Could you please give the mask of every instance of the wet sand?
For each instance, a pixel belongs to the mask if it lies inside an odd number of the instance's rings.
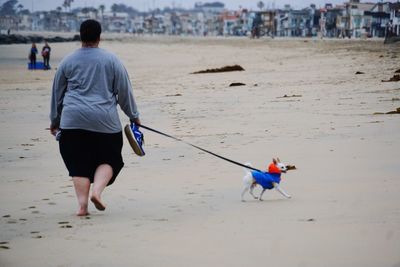
[[[78,217],[74,215],[77,209],[74,190],[58,151],[58,144],[46,129],[49,125],[48,115],[52,80],[59,61],[66,55],[79,47],[78,43],[52,44],[51,71],[27,71],[26,64],[29,45],[0,45],[0,230],[0,266],[279,266],[400,266],[400,163],[400,114],[373,115],[377,112],[388,112],[400,107],[400,82],[381,82],[390,79],[399,68],[400,46],[383,45],[383,41],[276,39],[255,40],[228,38],[172,38],[144,37],[127,40],[105,41],[101,46],[117,54],[124,63],[131,78],[141,114],[142,123],[240,162],[251,162],[256,168],[266,168],[273,156],[278,158],[299,168],[284,175],[281,185],[293,198],[286,200],[276,191],[265,192],[263,202],[252,200],[247,194],[245,203],[240,202],[243,169],[177,142],[144,130],[146,141],[146,157],[135,157],[125,139],[123,151],[125,166],[115,183],[106,190],[102,198],[108,208],[102,213],[90,203],[90,216]],[[190,74],[197,71],[239,64],[246,71],[203,74]],[[244,83],[244,86],[228,87],[232,83]],[[121,121],[126,124],[127,118],[121,113]]]

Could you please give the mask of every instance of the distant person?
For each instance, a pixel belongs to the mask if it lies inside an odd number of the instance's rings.
[[[106,208],[100,196],[107,185],[112,185],[124,164],[121,153],[123,143],[122,128],[117,109],[118,104],[133,124],[140,125],[139,113],[136,105],[127,71],[117,57],[109,52],[99,48],[101,29],[100,23],[94,20],[85,20],[80,27],[81,47],[63,59],[58,68],[54,79],[52,91],[50,119],[51,121],[50,130],[52,134],[59,138],[59,146],[61,155],[73,181],[79,206],[78,216],[88,215],[88,204],[90,187],[93,182],[90,199],[98,210],[103,210]]]
[[[10,27],[7,31],[7,35],[10,35],[11,34],[11,30]]]
[[[256,16],[253,21],[252,23],[252,27],[251,34],[252,38],[259,38],[260,36],[260,29],[263,22],[262,19],[261,14],[256,14]]]
[[[45,45],[43,46],[41,54],[42,54],[44,65],[44,70],[46,70],[50,69],[50,65],[49,64],[51,48],[48,44],[46,40],[45,42]]]
[[[33,42],[29,53],[29,58],[31,66],[31,69],[36,69],[36,55],[38,52],[35,42],[34,44]]]

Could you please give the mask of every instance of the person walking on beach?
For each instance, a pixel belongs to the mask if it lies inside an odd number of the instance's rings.
[[[31,69],[36,69],[36,55],[38,52],[35,42],[34,44],[33,42],[29,53],[29,58],[31,66]]]
[[[49,64],[51,48],[48,44],[46,40],[45,42],[45,45],[43,46],[41,54],[42,54],[44,65],[44,70],[46,70],[50,69],[50,65]]]
[[[50,119],[51,121],[50,130],[59,140],[60,153],[73,181],[79,206],[78,216],[88,215],[88,203],[91,183],[93,184],[90,199],[98,210],[104,210],[106,207],[102,201],[101,196],[103,190],[114,182],[124,164],[121,153],[123,143],[122,128],[117,109],[117,103],[129,118],[131,122],[140,125],[138,109],[133,95],[130,81],[126,70],[118,58],[111,53],[99,48],[101,29],[100,23],[94,20],[85,20],[80,27],[80,34],[82,47],[63,59],[58,68],[54,79],[52,91]]]

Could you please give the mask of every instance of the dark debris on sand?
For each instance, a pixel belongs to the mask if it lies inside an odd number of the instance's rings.
[[[176,94],[164,95],[167,97],[173,97],[182,96],[182,94],[178,93]]]
[[[301,95],[295,95],[297,94],[289,95],[285,94],[285,95],[281,97],[276,97],[279,98],[298,98],[303,96]]]
[[[208,69],[195,72],[191,73],[194,74],[213,73],[227,72],[238,71],[244,71],[245,69],[239,65],[234,65],[232,66],[225,66],[221,68]]]
[[[400,74],[396,74],[388,80],[382,80],[382,82],[395,82],[400,81]]]
[[[228,86],[230,87],[241,86],[245,86],[246,84],[239,82],[234,82],[236,83],[232,83]]]
[[[400,114],[400,107],[398,108],[394,111],[390,111],[385,114]]]
[[[377,115],[392,114],[400,114],[400,108],[399,106],[396,110],[387,112],[386,113],[380,112],[376,112],[372,115]]]

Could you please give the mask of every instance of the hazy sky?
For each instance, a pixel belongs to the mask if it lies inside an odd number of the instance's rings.
[[[73,8],[78,7],[97,7],[102,4],[105,4],[107,11],[113,3],[122,3],[133,7],[142,11],[147,11],[156,7],[164,8],[165,7],[174,5],[178,7],[188,8],[193,7],[195,2],[200,2],[197,0],[74,0],[71,7]],[[275,7],[283,7],[284,4],[289,4],[296,8],[308,7],[312,2],[318,6],[316,7],[322,6],[326,3],[340,4],[345,0],[273,0],[263,0],[266,7],[273,7],[275,2]],[[34,11],[54,9],[59,6],[62,6],[63,0],[19,0],[18,2],[22,4],[26,8],[32,11],[32,7]],[[228,9],[236,9],[240,6],[252,9],[258,9],[256,4],[260,0],[222,0],[222,1]],[[210,1],[199,1],[201,2],[213,2],[218,0],[208,0]],[[2,5],[6,0],[0,0]],[[376,0],[371,0],[370,2],[376,2]]]

